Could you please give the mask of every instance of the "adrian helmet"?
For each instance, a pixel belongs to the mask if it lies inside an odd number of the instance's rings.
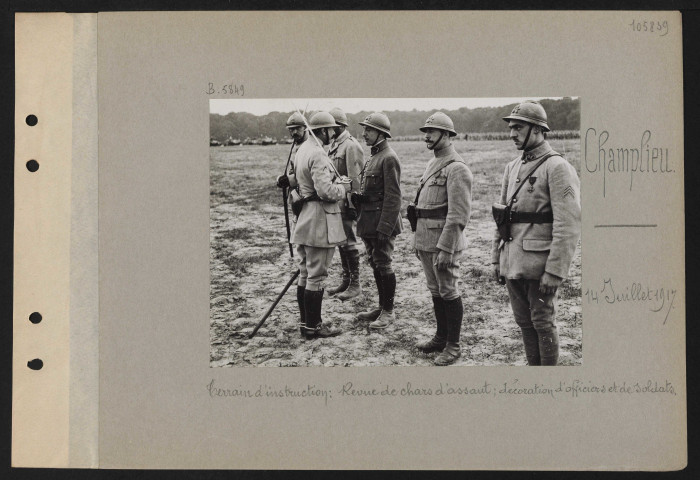
[[[294,112],[288,119],[286,123],[286,127],[288,128],[303,127],[305,126],[305,120],[303,116],[298,112]]]
[[[546,112],[540,103],[530,100],[517,104],[512,110],[510,115],[503,117],[504,121],[508,122],[512,120],[518,120],[542,127],[544,131],[548,132],[550,129],[547,123],[547,116]]]
[[[453,122],[448,115],[442,112],[436,112],[429,117],[425,122],[424,126],[419,129],[420,131],[425,132],[429,128],[431,128],[445,131],[449,133],[449,136],[456,136],[457,134],[454,128]]]
[[[370,114],[365,117],[364,121],[358,123],[360,125],[373,128],[385,134],[389,138],[391,138],[390,129],[390,122],[388,117],[384,114],[380,112],[375,112]]]
[[[320,111],[311,116],[309,121],[309,125],[310,129],[314,130],[322,128],[328,128],[337,127],[338,125],[333,117],[330,113],[324,111]]]
[[[329,112],[333,117],[335,119],[336,123],[343,126],[348,127],[348,123],[346,114],[344,113],[342,109],[341,109],[337,107],[332,109]]]

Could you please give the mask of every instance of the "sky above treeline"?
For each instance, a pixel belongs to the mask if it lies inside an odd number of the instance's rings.
[[[344,98],[300,99],[279,98],[275,99],[210,99],[210,113],[224,115],[233,112],[245,112],[257,115],[265,115],[274,111],[280,112],[329,110],[336,107],[340,108],[346,113],[353,114],[362,111],[410,111],[414,109],[421,111],[446,110],[456,110],[463,107],[473,108],[502,106],[529,100],[540,100],[545,98],[559,99],[564,97],[501,97],[497,98]]]

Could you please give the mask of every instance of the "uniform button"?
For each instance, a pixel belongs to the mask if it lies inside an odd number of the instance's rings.
[[[515,199],[513,199],[513,203],[517,203],[517,198]]]
[[[509,237],[508,241],[512,241],[514,239],[511,237]]]
[[[516,183],[519,183],[520,181],[519,177],[517,180],[516,178]]]

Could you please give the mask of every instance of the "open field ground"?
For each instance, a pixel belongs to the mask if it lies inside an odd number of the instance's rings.
[[[364,262],[360,270],[363,295],[346,302],[326,297],[323,303],[323,319],[342,329],[343,333],[335,338],[307,341],[300,338],[297,326],[296,287],[292,286],[255,337],[249,340],[248,334],[297,268],[288,251],[281,192],[274,184],[275,177],[283,172],[290,145],[210,147],[210,207],[211,297],[210,310],[211,366],[311,366],[432,365],[434,355],[423,355],[414,346],[415,342],[432,336],[435,327],[431,300],[420,265],[412,250],[412,231],[404,218],[404,232],[397,237],[394,260],[397,283],[395,306],[397,323],[381,333],[368,333],[365,323],[354,320],[356,312],[373,308],[378,302],[371,268]],[[492,203],[498,198],[504,165],[518,153],[509,140],[471,142],[456,141],[455,146],[474,174],[472,216],[465,233],[469,243],[461,265],[461,288],[465,313],[461,336],[463,357],[454,365],[526,365],[519,329],[513,318],[506,289],[491,280],[490,249],[494,226],[490,211]],[[561,346],[560,365],[578,365],[582,364],[581,259],[578,247],[570,277],[560,289],[557,316]],[[402,164],[403,213],[416,192],[418,181],[431,154],[421,142],[392,142]],[[580,171],[580,139],[562,139],[549,142]],[[326,287],[339,283],[340,263],[336,252]]]

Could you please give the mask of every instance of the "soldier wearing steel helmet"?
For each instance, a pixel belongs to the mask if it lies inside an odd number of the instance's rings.
[[[338,247],[342,268],[342,278],[340,286],[328,290],[330,295],[338,294],[337,298],[343,301],[356,297],[362,293],[359,277],[360,253],[358,249],[359,242],[355,232],[356,226],[357,212],[354,205],[346,198],[340,201],[341,214],[344,229],[347,239],[347,243]],[[338,125],[335,129],[335,137],[329,148],[328,154],[337,170],[341,175],[348,176],[352,181],[352,191],[359,191],[359,176],[364,164],[364,154],[362,146],[346,129],[348,123],[346,114],[339,108],[334,108],[329,111]]]
[[[394,302],[396,279],[392,266],[392,260],[395,238],[402,230],[400,213],[401,203],[400,175],[401,171],[398,156],[390,146],[388,140],[391,136],[389,118],[379,111],[370,114],[359,124],[363,126],[363,138],[366,144],[371,147],[369,159],[363,168],[360,178],[360,191],[352,196],[354,204],[361,206],[357,225],[357,233],[364,242],[370,266],[372,267],[379,297],[379,308],[360,313],[357,319],[370,322],[369,328],[375,330],[383,330],[395,321]]]
[[[308,339],[331,337],[340,334],[340,330],[332,328],[322,321],[321,314],[324,289],[323,284],[336,247],[346,241],[339,203],[350,190],[350,181],[338,176],[330,160],[321,145],[328,145],[333,139],[334,129],[337,125],[333,117],[327,112],[318,112],[311,117],[308,123],[313,137],[302,143],[297,151],[295,161],[296,179],[301,197],[301,207],[291,239],[292,243],[297,245],[300,273],[298,283],[298,294],[303,287],[303,295],[297,296],[300,312],[300,319],[304,323],[303,334]]]
[[[437,366],[451,365],[461,356],[460,335],[463,316],[463,304],[458,285],[460,260],[467,243],[463,233],[469,221],[471,208],[471,194],[473,175],[463,159],[452,144],[452,137],[457,135],[452,120],[444,112],[436,112],[427,119],[421,130],[427,147],[433,154],[420,180],[419,189],[414,202],[409,208],[412,228],[415,222],[414,248],[421,263],[432,298],[437,328],[433,338],[417,344],[417,348],[425,353],[440,352],[434,361]]]
[[[304,117],[299,112],[295,112],[287,119],[286,126],[294,143],[292,150],[289,170],[284,174],[277,177],[277,186],[280,188],[290,187],[294,190],[297,186],[295,171],[295,155],[299,148],[299,146],[307,140],[309,135],[306,129],[306,123]],[[290,192],[290,203],[291,201],[291,190]]]
[[[559,355],[559,343],[555,318],[557,289],[567,276],[580,234],[581,225],[580,182],[574,167],[552,148],[546,140],[546,132],[550,131],[545,110],[538,102],[526,101],[516,106],[509,115],[502,119],[508,123],[511,138],[521,154],[505,166],[499,204],[494,205],[494,216],[505,208],[511,211],[501,217],[501,228],[496,230],[492,251],[492,260],[495,278],[506,284],[515,320],[521,330],[528,365],[557,365]]]

